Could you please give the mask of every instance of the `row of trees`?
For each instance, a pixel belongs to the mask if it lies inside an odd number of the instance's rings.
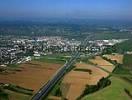
[[[104,78],[100,79],[98,83],[96,84],[98,85],[86,85],[86,87],[84,91],[78,99],[79,100],[86,95],[93,93],[108,86],[111,84],[111,81],[107,78],[102,77]]]

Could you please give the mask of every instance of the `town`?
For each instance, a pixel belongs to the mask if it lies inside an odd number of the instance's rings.
[[[0,47],[0,64],[1,66],[5,66],[9,64],[18,64],[23,63],[27,61],[31,61],[32,57],[39,58],[40,56],[51,55],[57,53],[71,53],[76,51],[80,51],[85,53],[93,53],[102,52],[105,48],[110,47],[118,43],[120,43],[128,39],[122,39],[100,40],[91,41],[87,42],[90,44],[84,49],[85,48],[81,47],[81,41],[79,41],[75,39],[70,39],[58,36],[42,36],[44,37],[29,38],[13,38],[9,40],[6,40],[8,39],[2,37],[1,41],[0,39],[1,44],[3,41],[3,43]]]

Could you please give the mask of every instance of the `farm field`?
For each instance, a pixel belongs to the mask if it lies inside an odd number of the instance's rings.
[[[131,42],[132,44],[132,39],[128,39],[130,40],[127,40],[121,43],[115,45],[115,46],[117,50],[117,52],[125,52],[130,51],[131,52],[132,51],[132,47]]]
[[[102,55],[108,59],[115,60],[117,61],[117,63],[123,64],[123,55],[121,54],[113,54],[109,55]]]
[[[14,99],[19,100],[28,100],[32,97],[30,95],[22,94],[23,93],[18,93],[13,91],[7,90],[4,91],[8,94],[10,94],[8,96],[9,100],[16,100]]]
[[[93,65],[94,63],[96,67],[96,65],[103,69],[108,70],[106,71],[112,72],[114,70],[115,66],[111,63],[105,60],[101,57],[100,56],[96,56],[95,59],[90,59],[89,61],[93,63]]]
[[[48,63],[51,63],[56,64],[54,63],[59,64],[64,64],[66,60],[67,60],[71,57],[69,53],[64,54],[66,53],[63,54],[59,53],[61,54],[56,53],[58,54],[47,55],[39,57],[39,59],[32,58],[36,61],[44,62]]]
[[[126,54],[125,56],[124,54],[123,65],[124,66],[129,69],[132,69],[132,54]]]
[[[118,74],[118,77],[112,76],[109,78],[111,81],[111,85],[103,89],[92,94],[90,94],[84,97],[83,100],[96,100],[94,99],[99,100],[132,100],[132,80],[131,80],[132,78],[130,77],[127,77],[127,75],[129,76],[131,75],[131,67],[132,61],[131,63],[132,55],[124,55],[122,61],[122,66],[116,68],[114,72],[116,74]],[[122,77],[122,75],[126,75],[125,77]]]
[[[123,58],[123,63],[119,68],[118,66],[114,72],[116,74],[128,75],[131,76],[132,74],[132,55],[128,54],[125,54]]]
[[[62,96],[67,99],[70,100],[74,100],[78,98],[82,93],[84,90],[86,85],[96,85],[99,80],[103,77],[106,77],[110,74],[104,71],[99,68],[95,67],[95,65],[93,65],[85,63],[76,63],[75,65],[76,67],[70,72],[65,76],[62,82],[61,88],[62,92]],[[102,67],[111,72],[112,72],[115,67],[112,64],[98,56],[96,58],[91,60],[92,62],[97,64],[98,66]]]
[[[48,100],[62,100],[61,97],[51,96],[50,97],[49,95]]]
[[[33,93],[36,93],[41,87],[42,86],[46,83],[53,74],[60,68],[62,64],[47,63],[45,62],[36,61],[33,61],[19,65],[20,71],[14,71],[13,73],[1,74],[0,75],[0,83],[6,83],[15,84],[17,85],[25,88],[34,90]],[[19,100],[17,99],[12,95],[14,95],[13,91],[12,93],[8,91],[8,92],[10,95],[9,97],[14,99],[10,99],[12,100]],[[17,97],[19,95],[18,93]],[[26,98],[28,98],[27,96]],[[24,98],[23,100],[25,100]]]
[[[112,82],[110,86],[107,87],[92,94],[86,96],[81,100],[132,100],[132,98],[128,96],[128,95],[125,91],[125,89],[129,90],[130,93],[132,93],[132,85],[124,80],[120,78],[114,77],[110,77],[111,82]]]

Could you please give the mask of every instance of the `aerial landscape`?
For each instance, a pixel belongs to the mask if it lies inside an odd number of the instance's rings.
[[[25,0],[1,0],[0,3],[0,100],[132,100],[132,12],[132,0],[31,0],[33,1]]]

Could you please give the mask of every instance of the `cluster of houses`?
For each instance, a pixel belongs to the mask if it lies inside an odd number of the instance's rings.
[[[117,40],[116,39],[108,40],[99,40],[91,41],[87,42],[90,44],[84,49],[85,48],[81,47],[81,41],[78,41],[74,39],[69,40],[69,39],[61,37],[56,36],[52,36],[48,37],[44,36],[45,37],[38,37],[34,39],[16,39],[11,41],[12,46],[9,47],[8,45],[3,47],[0,47],[0,62],[1,66],[3,64],[22,63],[26,61],[30,61],[31,60],[31,56],[38,57],[40,57],[42,55],[47,55],[55,53],[61,53],[78,51],[87,52],[100,52],[105,48],[108,46],[111,46],[121,42],[125,41],[125,39],[121,39]]]

